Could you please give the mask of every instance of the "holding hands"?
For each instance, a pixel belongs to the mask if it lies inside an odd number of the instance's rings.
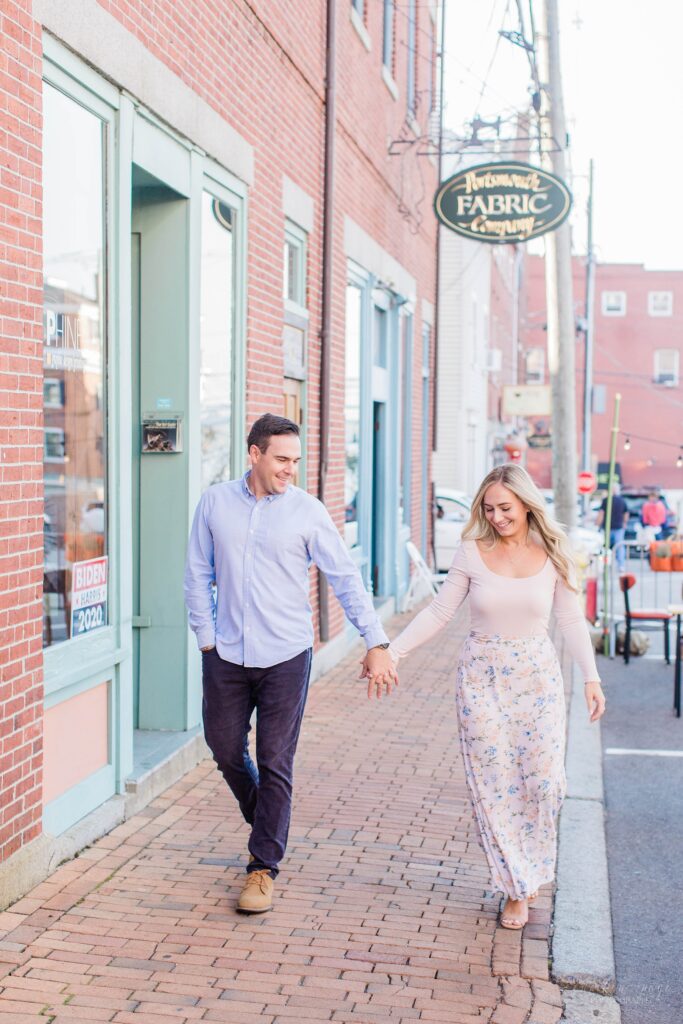
[[[368,698],[375,696],[379,699],[384,695],[389,696],[393,687],[399,686],[399,680],[394,661],[388,649],[381,647],[374,647],[369,650],[361,663],[361,673],[359,678],[368,678]]]

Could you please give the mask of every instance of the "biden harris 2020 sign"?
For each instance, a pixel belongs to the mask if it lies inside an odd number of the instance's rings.
[[[479,165],[460,171],[442,183],[435,196],[434,207],[440,221],[459,234],[470,239],[494,244],[526,241],[555,229],[565,220],[571,209],[572,197],[565,183],[551,173],[524,163],[509,162]]]

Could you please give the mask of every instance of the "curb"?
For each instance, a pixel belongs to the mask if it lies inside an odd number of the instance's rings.
[[[567,773],[567,795],[560,815],[557,880],[552,948],[552,977],[564,989],[588,990],[583,992],[565,992],[567,1021],[581,1022],[594,1017],[610,1024],[621,1020],[620,1008],[616,1000],[603,998],[614,994],[616,979],[604,819],[604,800],[600,727],[589,724],[583,697],[583,684],[574,666],[569,717],[566,769]],[[602,1009],[594,1014],[593,1002]]]

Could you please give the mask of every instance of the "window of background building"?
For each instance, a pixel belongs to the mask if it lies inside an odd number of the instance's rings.
[[[374,309],[373,354],[373,362],[375,366],[387,368],[388,364],[388,335],[389,319],[387,309],[375,304]]]
[[[411,517],[412,421],[412,360],[413,338],[413,316],[405,313],[401,318],[401,342],[400,395],[399,408],[400,412],[399,435],[400,483],[399,498],[402,510],[402,519],[405,524],[410,525]]]
[[[431,392],[430,365],[431,325],[423,321],[422,330],[422,347],[423,351],[422,370],[422,391],[421,462],[422,515],[421,548],[423,556],[427,556],[427,533],[429,492],[429,479],[428,475],[430,436],[430,398]]]
[[[654,317],[658,316],[669,317],[673,315],[673,293],[670,291],[650,291],[648,294],[648,314]]]
[[[344,535],[347,546],[352,549],[359,543],[358,532],[358,503],[360,484],[359,460],[360,452],[360,384],[362,317],[362,291],[360,287],[348,282],[346,292],[345,358],[345,387],[344,410],[345,432],[345,471],[344,484],[345,518]]]
[[[288,225],[286,231],[284,253],[284,297],[290,302],[301,308],[305,308],[306,304],[305,291],[305,237],[302,232],[297,232],[293,225]]]
[[[394,30],[394,0],[384,0],[383,9],[383,28],[382,59],[384,65],[390,73],[393,73]]]
[[[626,293],[623,291],[603,291],[601,299],[602,309],[602,314],[606,316],[624,316],[626,313]]]
[[[284,415],[302,428],[302,443],[305,443],[305,388],[307,373],[307,343],[309,318],[306,293],[307,234],[295,224],[288,221],[285,226],[283,296],[284,300],[283,351],[283,366],[284,370],[283,397]],[[298,468],[297,484],[305,488],[306,474],[305,457]]]
[[[416,83],[417,73],[417,25],[416,0],[408,0],[408,10],[407,17],[408,21],[407,60],[407,110],[410,115],[415,116],[417,107],[417,87]]]
[[[654,354],[654,383],[671,387],[679,385],[679,351],[676,349],[657,349]]]
[[[201,440],[201,488],[230,479],[232,460],[232,403],[234,344],[234,314],[235,304],[234,243],[235,209],[204,191],[202,198],[200,325],[200,418]]]
[[[70,639],[74,564],[107,554],[107,503],[105,357],[105,199],[104,160],[106,127],[100,118],[46,82],[43,100],[43,140],[44,392],[44,547],[45,551],[43,639],[46,647]],[[97,625],[107,624],[101,612]]]
[[[43,400],[44,408],[57,409],[63,408],[64,404],[64,382],[61,378],[48,377],[44,377],[43,384]]]
[[[545,350],[539,347],[527,350],[525,354],[525,384],[543,384],[545,380]]]

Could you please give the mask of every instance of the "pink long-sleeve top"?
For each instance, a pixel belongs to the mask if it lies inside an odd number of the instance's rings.
[[[570,652],[579,666],[585,681],[599,681],[599,677],[589,631],[576,593],[565,584],[549,558],[541,570],[529,577],[519,578],[506,577],[492,571],[485,564],[475,541],[463,541],[456,551],[450,570],[437,595],[430,604],[418,614],[391,644],[391,653],[396,658],[403,657],[432,637],[450,621],[468,596],[469,601],[472,632],[484,636],[496,635],[509,638],[547,635],[551,612]]]

